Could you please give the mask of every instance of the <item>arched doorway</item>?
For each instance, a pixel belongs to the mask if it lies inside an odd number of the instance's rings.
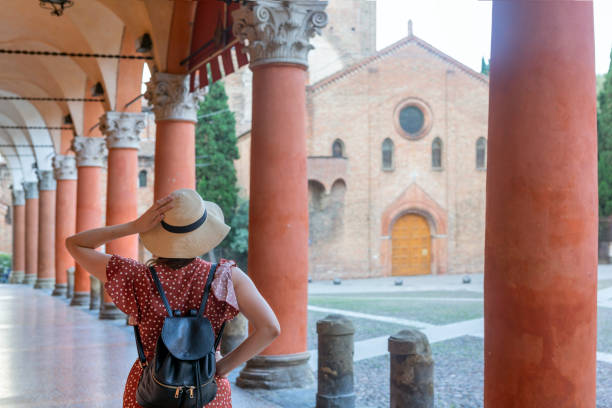
[[[397,219],[392,228],[392,276],[419,275],[431,274],[431,235],[429,225],[425,218],[417,214],[410,213],[404,215]]]

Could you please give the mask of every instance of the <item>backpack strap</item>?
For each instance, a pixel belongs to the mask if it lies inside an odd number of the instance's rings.
[[[197,315],[202,316],[204,313],[207,300],[212,282],[213,279],[216,271],[217,266],[216,262],[215,264],[212,264],[209,272],[204,290],[203,295],[202,301]]]
[[[166,309],[170,317],[174,316],[173,315],[172,310],[168,301],[166,297],[161,283],[155,270],[153,266],[150,266],[149,269],[153,278],[154,282],[163,302]]]
[[[206,304],[210,289],[218,264],[214,263],[216,264],[212,264],[210,271],[208,275],[206,285],[204,290],[203,297],[199,310],[198,315],[201,316],[204,314]],[[222,335],[226,322],[224,321],[215,340],[214,346],[214,350],[216,351]]]
[[[172,315],[171,308],[163,290],[163,287],[153,266],[152,265],[149,269],[151,273],[153,280],[160,295],[167,311],[171,317]],[[148,365],[146,358],[138,326],[135,324],[134,329],[135,339],[136,343],[138,356],[141,367],[143,368]]]
[[[134,326],[135,339],[136,343],[139,362],[142,368],[146,367],[148,363],[147,362],[141,338],[139,331],[138,326]]]

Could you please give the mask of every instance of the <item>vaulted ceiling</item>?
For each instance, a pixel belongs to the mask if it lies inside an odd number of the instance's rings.
[[[59,17],[40,7],[39,0],[3,0],[0,15],[0,99],[0,151],[12,172],[14,188],[19,189],[24,180],[36,180],[33,164],[40,170],[51,170],[51,156],[65,147],[59,127],[64,126],[64,117],[71,115],[75,134],[84,134],[84,104],[89,103],[103,103],[105,111],[117,109],[118,75],[120,64],[140,64],[140,73],[145,59],[123,60],[112,58],[43,55],[39,52],[34,55],[13,52],[24,51],[148,56],[147,63],[163,72],[167,67],[168,43],[173,34],[171,28],[184,30],[189,21],[176,21],[176,9],[192,11],[194,2],[183,0],[78,0]],[[66,101],[65,98],[92,98],[92,85],[99,82],[104,89],[103,102]],[[152,38],[153,48],[149,53],[135,53],[136,39],[146,33]],[[61,98],[55,101],[17,99],[24,98]],[[132,41],[126,48],[125,39]]]

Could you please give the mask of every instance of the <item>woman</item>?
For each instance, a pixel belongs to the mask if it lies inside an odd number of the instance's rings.
[[[211,264],[197,257],[215,248],[225,237],[230,229],[225,223],[221,209],[216,204],[203,200],[195,190],[181,189],[158,201],[141,216],[132,222],[85,231],[67,238],[66,247],[79,264],[103,283],[106,290],[120,310],[129,315],[132,322],[138,325],[147,359],[151,361],[157,339],[160,334],[164,319],[167,315],[148,269],[148,265],[154,266],[172,309],[179,310],[184,314],[199,307]],[[216,335],[224,321],[232,319],[240,310],[254,328],[245,341],[231,352],[221,358],[218,350],[215,379],[218,389],[215,399],[205,406],[209,408],[231,408],[231,392],[227,374],[232,370],[264,349],[280,334],[279,323],[274,313],[252,282],[233,262],[222,259],[215,273],[205,311],[205,315],[211,322]],[[134,260],[94,250],[107,242],[133,234],[139,234],[144,246],[154,255],[154,259],[143,265]],[[129,374],[124,392],[123,408],[139,408],[135,396],[142,369],[136,360]]]

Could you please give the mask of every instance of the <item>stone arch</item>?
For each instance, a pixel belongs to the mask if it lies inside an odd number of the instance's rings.
[[[337,178],[326,192],[326,188],[321,182],[314,180],[308,180],[309,233],[309,239],[311,246],[328,242],[342,233],[344,217],[344,203],[346,188],[346,184],[342,178]]]
[[[381,217],[381,233],[380,260],[383,276],[391,276],[391,231],[394,223],[403,215],[412,213],[423,216],[428,223],[430,228],[432,240],[431,245],[432,250],[431,269],[431,274],[443,274],[447,272],[447,227],[448,223],[446,211],[438,204],[424,191],[416,184],[412,184],[392,203],[386,208]]]

